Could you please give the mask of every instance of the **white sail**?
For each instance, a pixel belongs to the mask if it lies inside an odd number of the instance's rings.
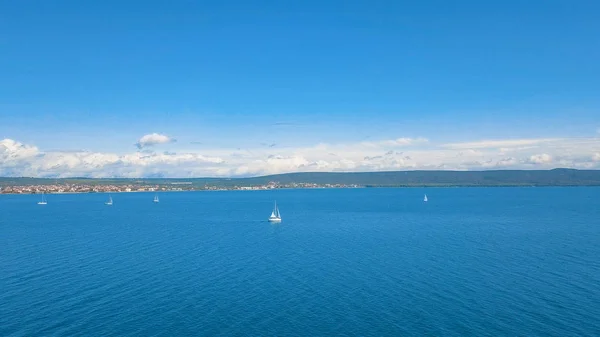
[[[427,195],[425,195],[424,198],[424,202],[427,202],[428,200]]]
[[[159,202],[159,198],[157,194],[156,194],[154,198],[153,202],[158,203]]]
[[[274,207],[274,208],[270,217],[269,216],[269,221],[272,222],[279,222],[281,221],[281,217],[277,206],[276,201]]]
[[[108,205],[112,205],[113,203],[112,197],[109,195],[109,200],[104,204]]]
[[[47,202],[44,197],[44,193],[42,192],[41,198],[42,197],[40,202],[37,203],[40,205],[46,205],[47,203]]]

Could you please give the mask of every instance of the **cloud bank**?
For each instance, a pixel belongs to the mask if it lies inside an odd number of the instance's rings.
[[[25,144],[13,139],[0,140],[0,176],[55,177],[203,177],[248,176],[295,172],[331,171],[336,172],[404,170],[479,170],[502,169],[549,169],[559,167],[582,169],[600,169],[600,137],[580,138],[527,139],[511,140],[489,140],[436,144],[424,138],[403,138],[351,143],[322,143],[307,147],[261,147],[246,149],[206,149],[201,152],[159,152],[151,150],[153,145],[175,142],[173,138],[158,134],[151,134],[140,138],[138,147],[145,150],[122,154],[87,151],[45,151],[32,144]]]

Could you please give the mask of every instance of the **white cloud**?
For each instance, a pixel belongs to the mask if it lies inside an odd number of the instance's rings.
[[[533,155],[529,157],[529,162],[533,164],[547,164],[552,162],[552,157],[548,154],[544,154],[546,153],[542,154],[539,154]]]
[[[29,171],[30,163],[36,160],[39,153],[38,147],[31,146],[9,139],[0,140],[0,176],[8,176],[25,175],[24,173]]]
[[[171,143],[176,141],[175,139],[165,135],[156,133],[151,133],[153,134],[147,134],[141,137],[135,145],[140,149],[144,148],[145,147],[161,144]]]
[[[59,151],[49,152],[41,152],[34,146],[26,145],[10,139],[0,140],[0,176],[62,177],[84,176],[89,177],[139,177],[151,175],[184,176],[206,173],[198,168],[217,168],[225,162],[221,158],[191,153],[152,153],[148,154],[140,152],[123,155],[109,153],[89,152],[84,151],[76,152],[63,152]]]
[[[143,150],[124,154],[84,151],[43,151],[35,146],[8,139],[0,140],[0,176],[66,177],[71,176],[102,177],[143,177],[154,176],[177,177],[230,176],[244,176],[296,172],[319,171],[372,171],[421,169],[426,170],[438,170],[528,169],[562,167],[600,169],[600,138],[571,138],[485,141],[447,144],[433,144],[422,138],[397,138],[366,143],[362,142],[337,144],[321,143],[306,147],[277,147],[271,148],[260,146],[248,149],[214,148],[196,152],[153,152],[149,146]]]
[[[25,159],[37,155],[39,151],[36,146],[29,146],[11,139],[5,139],[0,141],[0,159],[3,161]]]
[[[510,157],[506,157],[508,158],[503,158],[499,160],[496,162],[496,166],[499,168],[507,168],[515,165],[518,164],[518,160],[516,158]]]

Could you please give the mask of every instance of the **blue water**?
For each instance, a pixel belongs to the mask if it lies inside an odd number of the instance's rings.
[[[159,204],[152,203],[153,193],[113,194],[114,206],[105,206],[106,194],[48,195],[48,206],[37,206],[38,196],[0,196],[0,336],[80,335],[85,336],[179,336],[187,335],[308,336],[342,335],[363,336],[600,336],[600,188],[481,188],[415,189],[362,189],[163,193]],[[281,224],[266,223],[276,198],[284,220]],[[421,201],[425,192],[430,202]]]

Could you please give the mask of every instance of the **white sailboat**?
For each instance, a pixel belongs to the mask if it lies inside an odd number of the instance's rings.
[[[42,197],[41,201],[40,201],[36,204],[41,205],[46,205],[47,203],[46,199],[44,197],[44,193],[42,192],[41,198]]]
[[[159,201],[158,193],[157,195],[156,193],[153,201],[154,203],[158,203]]]
[[[278,208],[276,202],[275,203],[274,208],[271,215],[268,220],[270,222],[281,222],[281,216]]]
[[[428,201],[427,194],[426,196],[425,194],[424,199],[423,201],[426,202]]]
[[[109,194],[109,198],[107,202],[105,202],[105,205],[113,205],[113,201],[111,196]]]

